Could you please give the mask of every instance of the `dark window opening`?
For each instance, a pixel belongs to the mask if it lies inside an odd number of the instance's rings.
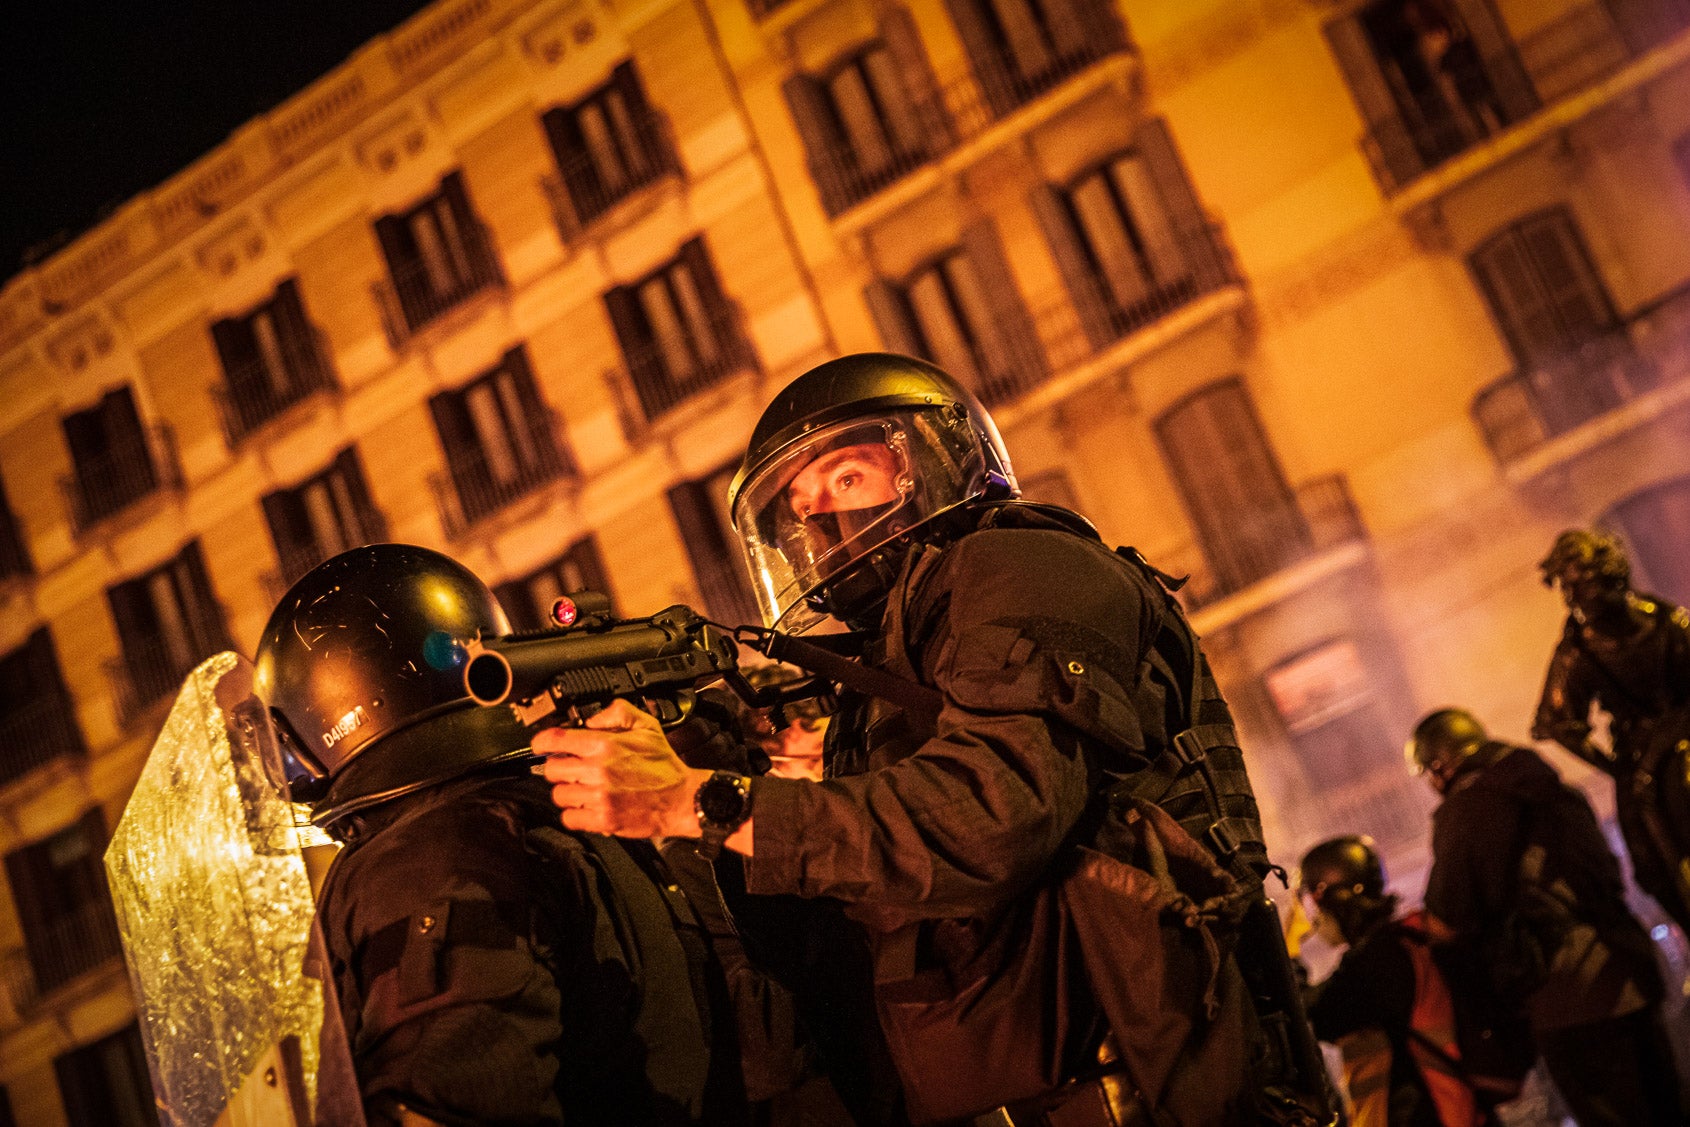
[[[753,362],[752,352],[740,329],[736,308],[727,300],[701,238],[694,238],[682,247],[677,257],[640,281],[608,291],[604,297],[627,364],[633,388],[647,419],[652,419]]]
[[[1001,117],[1106,55],[1126,48],[1125,28],[1108,0],[950,0],[949,6],[992,111]]]
[[[2,484],[0,484],[0,580],[12,577],[27,576],[33,573],[33,563],[24,542],[21,531]]]
[[[1633,347],[1571,217],[1564,209],[1556,208],[1524,218],[1488,240],[1470,256],[1470,267],[1519,367],[1481,392],[1473,410],[1492,448],[1502,457],[1512,456],[1622,404],[1658,382],[1656,371]]]
[[[39,766],[66,755],[82,755],[87,749],[76,719],[74,705],[64,681],[51,634],[45,626],[35,631],[21,647],[0,658],[0,785],[11,782]]]
[[[573,235],[622,200],[661,177],[679,170],[678,162],[665,135],[662,119],[648,104],[632,62],[618,65],[609,82],[571,107],[551,109],[541,116],[558,166],[561,185],[569,210],[563,218],[566,236]]]
[[[176,689],[180,682],[201,660],[231,646],[223,616],[207,575],[198,541],[194,541],[168,563],[148,573],[108,589],[107,595],[121,640],[122,658],[115,672],[120,716],[125,724],[148,705]]]
[[[210,328],[226,376],[218,397],[226,437],[231,447],[256,428],[311,393],[330,386],[333,380],[319,334],[307,318],[294,279],[282,281],[272,299],[241,317],[218,320]]]
[[[283,580],[289,585],[319,563],[352,548],[386,540],[386,522],[372,502],[355,448],[349,447],[339,453],[327,469],[292,488],[269,493],[261,501],[276,549]]]
[[[589,536],[579,541],[549,563],[525,576],[499,585],[495,591],[515,630],[535,630],[555,627],[549,616],[554,602],[561,596],[587,590],[610,595],[607,577],[594,539]]]
[[[710,619],[730,625],[761,622],[760,614],[728,511],[727,490],[738,464],[731,464],[706,477],[687,482],[670,489],[667,494]]]
[[[449,468],[450,489],[437,488],[449,537],[461,535],[469,525],[570,472],[574,468],[557,438],[553,415],[540,398],[524,348],[508,351],[499,367],[459,389],[432,397],[430,405]]]
[[[1309,525],[1284,477],[1248,393],[1239,379],[1230,377],[1193,394],[1159,418],[1154,428],[1164,457],[1195,527],[1197,538],[1222,594],[1235,592],[1305,557],[1314,547]]]
[[[12,887],[34,982],[34,996],[42,995],[121,955],[113,907],[106,883],[102,858],[107,837],[99,809],[92,809],[75,824],[38,843],[20,849],[6,856],[6,873]]]
[[[158,1123],[144,1046],[138,1027],[132,1023],[128,1028],[56,1059],[54,1064],[70,1127],[157,1127]]]
[[[473,212],[458,171],[443,177],[439,191],[406,212],[380,217],[374,225],[387,263],[402,324],[389,325],[397,340],[419,329],[484,288],[503,283],[487,231]]]
[[[76,531],[82,532],[97,522],[124,509],[161,486],[161,467],[147,429],[141,422],[129,387],[109,391],[95,407],[67,415],[62,421],[74,468],[65,486]],[[168,434],[163,427],[157,428],[160,442],[168,446]],[[166,459],[162,468],[168,473],[173,467],[173,459]]]

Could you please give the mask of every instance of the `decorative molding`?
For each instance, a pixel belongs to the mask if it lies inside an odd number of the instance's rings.
[[[1268,276],[1256,279],[1257,300],[1263,326],[1284,327],[1300,322],[1425,253],[1410,230],[1386,215],[1362,226]]]
[[[115,335],[111,327],[99,313],[90,313],[76,319],[49,337],[45,344],[46,354],[55,366],[68,373],[83,371],[90,363],[111,353],[116,345]]]
[[[545,67],[557,67],[571,51],[589,46],[598,39],[602,31],[598,23],[600,15],[592,5],[578,1],[561,8],[523,33],[520,39],[522,51]]]
[[[353,147],[360,163],[381,175],[395,171],[401,164],[423,152],[427,144],[427,129],[423,122],[413,113],[407,110],[362,136]]]
[[[416,72],[431,69],[442,61],[460,41],[470,34],[486,19],[493,7],[492,0],[463,0],[457,4],[445,8],[416,26],[403,28],[389,39],[389,54],[395,68],[402,76],[415,77]]]
[[[255,261],[264,254],[268,244],[264,233],[250,218],[243,217],[199,244],[194,253],[194,260],[204,272],[216,278],[229,278],[245,263]]]
[[[1311,10],[1330,9],[1336,5],[1308,0],[1244,0],[1218,6],[1212,14],[1185,22],[1170,38],[1152,44],[1144,54],[1147,86],[1162,96],[1216,68],[1283,26],[1309,18]]]

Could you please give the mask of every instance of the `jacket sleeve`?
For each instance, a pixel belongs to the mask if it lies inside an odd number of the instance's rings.
[[[867,901],[883,927],[920,919],[974,916],[1016,896],[1038,877],[1075,824],[1091,791],[1089,758],[1101,742],[1129,745],[1142,741],[1130,692],[1160,611],[1108,551],[1062,532],[993,530],[969,535],[949,549],[919,590],[908,616],[922,678],[945,697],[935,735],[902,759],[855,776],[816,782],[763,778],[754,789],[755,853],[746,866],[748,891]]]
[[[1603,770],[1612,770],[1612,762],[1597,754],[1588,739],[1591,730],[1589,722],[1590,708],[1598,693],[1588,664],[1570,635],[1574,627],[1570,622],[1551,660],[1532,727],[1532,738],[1553,740],[1574,754]]]
[[[526,868],[517,842],[486,825],[478,836],[444,818],[423,833],[396,826],[352,854],[325,901],[325,925],[352,1040],[355,1067],[371,1124],[399,1123],[405,1108],[449,1127],[465,1124],[553,1125],[565,1122],[555,1089],[560,1037],[560,995],[555,977],[543,961],[530,915],[533,892],[520,887]]]

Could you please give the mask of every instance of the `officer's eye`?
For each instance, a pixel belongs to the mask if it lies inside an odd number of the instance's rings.
[[[841,491],[845,491],[850,489],[860,480],[860,476],[854,472],[849,472],[841,475],[837,480],[836,487]]]

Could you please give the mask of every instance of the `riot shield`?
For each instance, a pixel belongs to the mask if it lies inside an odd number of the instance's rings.
[[[253,695],[251,663],[227,651],[203,662],[185,681],[105,853],[105,860],[161,1120],[173,1127],[212,1127],[216,1123],[363,1127],[364,1121],[303,858],[300,828],[288,797],[269,714]]]

